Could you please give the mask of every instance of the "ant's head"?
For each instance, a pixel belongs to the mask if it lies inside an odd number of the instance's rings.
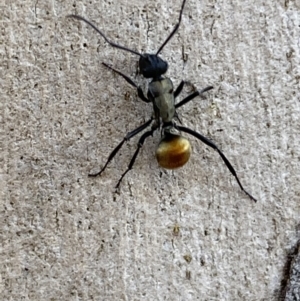
[[[141,55],[139,61],[139,65],[140,73],[146,78],[159,78],[167,71],[168,67],[168,63],[155,54],[148,54],[146,53]]]
[[[175,26],[172,31],[167,38],[163,43],[155,54],[142,54],[136,51],[124,46],[118,44],[108,39],[101,30],[100,30],[92,23],[86,19],[80,16],[72,14],[67,16],[75,19],[83,21],[89,25],[104,38],[107,43],[113,47],[132,53],[136,55],[140,56],[139,63],[139,68],[141,73],[145,78],[149,78],[158,79],[166,72],[168,68],[168,64],[158,56],[164,47],[174,35],[178,29],[181,22],[182,15],[186,0],[183,0],[181,8],[178,22]]]

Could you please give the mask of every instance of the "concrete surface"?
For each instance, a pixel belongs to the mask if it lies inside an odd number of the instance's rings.
[[[1,210],[0,289],[2,300],[211,300],[284,300],[284,271],[288,255],[299,239],[298,227],[300,214],[299,151],[300,7],[299,1],[237,1],[187,0],[180,30],[160,54],[171,65],[167,74],[177,86],[182,79],[191,81],[199,89],[209,85],[215,86],[204,99],[198,98],[178,110],[183,124],[209,137],[220,147],[236,169],[242,183],[259,201],[255,204],[242,192],[217,153],[191,137],[193,153],[189,163],[178,171],[165,171],[158,167],[154,154],[160,136],[159,132],[147,140],[133,168],[124,179],[119,194],[114,194],[114,187],[136,149],[137,137],[125,145],[100,178],[88,178],[87,174],[102,167],[110,153],[127,132],[140,125],[151,116],[152,108],[138,99],[136,90],[100,64],[104,61],[127,74],[146,89],[145,80],[136,75],[138,57],[110,46],[86,24],[65,18],[70,13],[79,14],[94,22],[112,40],[142,52],[155,52],[177,22],[181,1],[94,0],[84,1],[17,1],[1,3],[1,44]],[[179,99],[190,92],[186,87]]]

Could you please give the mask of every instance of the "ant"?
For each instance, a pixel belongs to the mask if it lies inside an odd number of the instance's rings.
[[[180,25],[186,0],[183,0],[178,21],[172,31],[155,54],[143,53],[143,54],[121,45],[115,43],[111,41],[92,23],[81,16],[72,14],[67,16],[84,22],[91,26],[94,30],[100,34],[109,45],[116,48],[127,51],[139,56],[139,69],[141,74],[146,78],[152,79],[149,84],[146,98],[141,87],[137,86],[128,76],[117,70],[105,63],[102,63],[105,67],[120,75],[132,86],[137,90],[138,97],[143,101],[147,103],[152,103],[154,112],[153,116],[143,124],[132,131],[128,132],[121,142],[115,148],[109,156],[104,166],[99,172],[89,174],[90,177],[100,176],[121,148],[125,141],[127,141],[140,133],[151,125],[151,129],[145,132],[139,139],[137,148],[126,170],[121,176],[116,186],[117,190],[125,175],[132,169],[141,148],[148,137],[153,135],[154,131],[161,129],[161,133],[162,137],[156,151],[156,158],[160,166],[167,169],[175,169],[184,165],[189,159],[191,152],[191,147],[189,141],[180,134],[184,132],[195,137],[218,152],[221,158],[231,173],[235,178],[242,191],[251,199],[256,202],[257,200],[250,194],[246,191],[240,182],[235,170],[229,161],[218,147],[209,139],[189,128],[176,124],[175,117],[181,123],[176,110],[195,98],[212,89],[212,86],[208,86],[200,91],[196,91],[189,95],[179,102],[175,104],[175,100],[181,92],[185,84],[189,83],[182,80],[178,87],[174,90],[173,84],[170,78],[161,76],[166,73],[168,69],[168,63],[158,56],[161,51],[177,31]]]

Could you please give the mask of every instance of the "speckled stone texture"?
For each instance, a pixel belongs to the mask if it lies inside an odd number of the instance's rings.
[[[299,158],[300,108],[299,80],[300,76],[300,1],[241,1],[187,0],[179,31],[160,54],[169,64],[168,75],[176,87],[184,78],[200,89],[210,85],[215,87],[202,98],[198,97],[177,111],[183,124],[212,139],[223,151],[235,168],[244,187],[258,199],[256,205],[243,193],[216,152],[191,137],[192,153],[189,163],[177,171],[166,171],[158,167],[154,151],[160,139],[159,131],[146,141],[133,168],[125,177],[117,194],[113,188],[129,163],[136,148],[138,137],[132,138],[122,149],[99,178],[88,178],[87,173],[99,171],[110,153],[129,131],[139,126],[152,115],[152,106],[138,99],[136,91],[121,78],[104,67],[100,62],[106,62],[125,73],[146,90],[148,81],[137,75],[137,56],[111,47],[91,28],[82,22],[66,18],[69,13],[79,14],[94,22],[111,40],[139,51],[155,53],[177,22],[181,1],[96,0],[82,1],[16,1],[2,1],[0,24],[1,153],[0,284],[1,300],[106,300],[239,301],[283,300],[285,290],[283,286],[288,255],[299,239],[297,230],[300,214]],[[178,99],[182,99],[192,88],[186,87]]]

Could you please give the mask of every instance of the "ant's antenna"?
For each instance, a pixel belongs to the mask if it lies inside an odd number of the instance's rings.
[[[156,56],[160,53],[163,48],[169,41],[171,39],[178,29],[180,25],[183,11],[186,0],[184,0],[182,4],[182,7],[181,8],[178,22],[175,26],[173,30],[169,36],[167,38],[160,48],[158,50],[156,54]]]
[[[106,37],[96,26],[86,19],[80,16],[71,14],[66,17],[74,18],[83,21],[89,25],[103,37],[107,43],[111,45],[113,47],[117,48],[130,52],[139,56],[142,57],[142,54],[139,53],[135,51],[124,46],[119,45],[113,42],[112,42],[106,38]]]

